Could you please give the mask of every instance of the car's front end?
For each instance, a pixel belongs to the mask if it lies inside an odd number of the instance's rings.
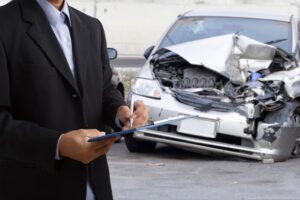
[[[278,21],[240,18],[208,17],[190,16],[177,21],[159,44],[144,68],[136,79],[130,100],[143,100],[150,110],[150,122],[180,115],[197,115],[197,118],[169,124],[155,129],[144,130],[134,133],[133,138],[127,139],[127,145],[131,151],[137,150],[138,140],[147,141],[151,143],[163,143],[194,151],[222,153],[270,162],[286,160],[293,154],[299,153],[297,148],[299,142],[300,124],[299,117],[300,113],[298,97],[300,96],[300,72],[297,60],[286,49],[292,49],[292,29],[286,26],[290,24]],[[262,36],[258,41],[245,36],[257,36],[250,27],[258,21],[263,22],[262,26],[273,28],[286,27],[287,29],[275,34],[275,38]],[[240,29],[239,33],[231,33],[233,29]],[[221,23],[230,28],[218,27]],[[195,34],[192,39],[185,36]],[[192,26],[182,28],[182,24]],[[178,43],[173,41],[180,38]],[[279,46],[272,46],[278,42]],[[148,145],[144,141],[141,145]],[[176,28],[181,30],[176,32]],[[177,33],[172,35],[172,31]]]

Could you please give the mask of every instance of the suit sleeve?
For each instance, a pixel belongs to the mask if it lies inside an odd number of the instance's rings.
[[[56,167],[55,154],[57,142],[60,136],[60,134],[55,131],[44,128],[30,122],[15,120],[12,111],[12,106],[10,94],[10,80],[9,69],[7,61],[7,57],[3,43],[0,41],[0,158],[2,159],[30,164],[51,173],[56,173]]]
[[[117,109],[121,106],[127,105],[126,104],[123,97],[119,91],[115,88],[111,82],[112,76],[112,71],[107,53],[107,46],[105,34],[102,24],[99,21],[100,28],[101,52],[101,56],[103,71],[103,75],[104,79],[103,81],[104,85],[103,100],[103,111],[105,118],[106,123],[110,125],[112,127],[116,127],[115,122],[117,111]]]

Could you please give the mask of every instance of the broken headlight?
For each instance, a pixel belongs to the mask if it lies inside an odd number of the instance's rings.
[[[159,83],[157,80],[140,78],[136,78],[135,82],[132,89],[132,92],[138,95],[139,95],[143,96],[157,99],[161,99],[161,88]]]

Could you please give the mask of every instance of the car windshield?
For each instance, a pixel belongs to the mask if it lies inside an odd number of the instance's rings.
[[[292,53],[292,36],[290,23],[288,22],[260,19],[245,18],[229,17],[183,17],[177,21],[164,38],[159,46],[159,49],[162,48],[173,45],[191,41],[233,33],[238,33],[258,41],[279,47],[289,53]]]

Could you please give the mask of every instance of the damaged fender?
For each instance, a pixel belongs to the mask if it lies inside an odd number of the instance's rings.
[[[300,104],[297,102],[287,102],[284,107],[276,112],[268,112],[263,121],[258,123],[257,134],[256,140],[258,141],[256,144],[256,148],[263,148],[270,149],[272,153],[271,154],[273,159],[277,161],[283,161],[289,158],[293,149],[295,148],[296,144],[296,139],[300,131],[300,125],[298,109]]]

